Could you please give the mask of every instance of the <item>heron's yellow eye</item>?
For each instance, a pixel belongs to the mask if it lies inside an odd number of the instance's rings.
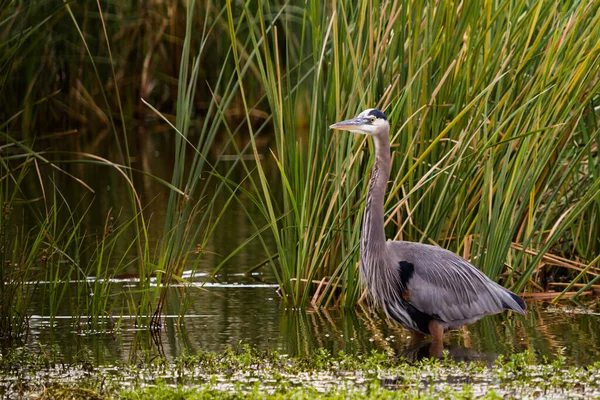
[[[371,123],[374,123],[376,119],[375,117],[371,117],[370,120]]]

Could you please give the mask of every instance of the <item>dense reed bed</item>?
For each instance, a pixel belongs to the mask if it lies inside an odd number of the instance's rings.
[[[362,294],[357,281],[358,239],[372,149],[365,138],[328,132],[328,124],[375,106],[385,110],[392,125],[393,168],[386,206],[386,224],[389,238],[428,242],[454,250],[480,267],[490,277],[517,291],[545,291],[548,280],[560,275],[572,282],[594,283],[597,279],[598,229],[598,126],[597,122],[599,41],[598,4],[591,2],[401,2],[387,1],[355,4],[341,1],[324,10],[318,2],[308,2],[305,8],[286,7],[278,10],[276,23],[270,26],[272,9],[245,10],[229,29],[233,39],[243,27],[250,30],[272,115],[276,147],[273,151],[285,188],[280,209],[268,181],[261,175],[256,195],[277,242],[277,266],[285,298],[292,304],[353,305]],[[307,135],[299,135],[297,123],[308,117]]]
[[[68,313],[96,318],[126,312],[137,315],[142,326],[159,320],[149,318],[165,312],[185,313],[187,293],[183,290],[178,305],[164,301],[171,282],[183,283],[183,270],[196,270],[211,236],[231,202],[259,208],[261,215],[247,218],[254,230],[234,251],[257,239],[264,246],[265,262],[248,270],[271,265],[285,302],[293,305],[352,306],[363,299],[357,271],[360,224],[372,151],[366,138],[329,132],[329,124],[375,106],[385,110],[392,125],[393,168],[386,206],[387,237],[432,243],[461,253],[494,279],[518,292],[546,292],[548,282],[559,279],[569,282],[563,292],[585,293],[597,279],[599,210],[598,149],[598,63],[600,55],[600,5],[594,2],[492,1],[476,2],[388,1],[362,2],[336,1],[323,8],[322,2],[241,4],[228,1],[72,2],[42,0],[5,2],[0,8],[0,82],[1,224],[0,330],[8,336],[25,331],[30,296],[42,292],[53,315],[66,303]],[[101,171],[111,171],[124,189],[117,198],[119,210],[94,207],[95,178]],[[141,283],[139,289],[110,296],[110,278],[133,270]],[[171,171],[157,170],[151,155],[169,146]],[[155,222],[147,206],[164,195],[165,216]],[[96,277],[72,293],[62,283],[76,277]],[[163,230],[156,244],[149,239],[149,231]],[[212,272],[216,273],[234,254],[225,255]],[[159,183],[161,194],[148,189],[147,181]],[[233,154],[233,162],[222,163],[224,156]],[[45,281],[51,285],[24,284]]]

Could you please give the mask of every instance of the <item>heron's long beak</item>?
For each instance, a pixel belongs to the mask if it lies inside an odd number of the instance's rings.
[[[329,129],[340,130],[346,130],[355,131],[361,126],[365,124],[365,119],[363,118],[355,118],[353,119],[347,120],[336,123],[332,125],[330,125]]]

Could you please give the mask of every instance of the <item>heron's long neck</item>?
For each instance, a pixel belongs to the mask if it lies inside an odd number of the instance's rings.
[[[390,156],[389,128],[380,134],[373,136],[375,147],[375,160],[371,175],[364,213],[361,235],[361,257],[363,260],[381,255],[386,242],[384,226],[384,203],[386,187],[390,174],[390,169],[391,165]]]

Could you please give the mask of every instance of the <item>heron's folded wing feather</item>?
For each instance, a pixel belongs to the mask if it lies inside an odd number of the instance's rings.
[[[453,253],[441,248],[417,243],[405,242],[390,242],[393,256],[402,261],[411,263],[414,269],[411,277],[406,283],[409,295],[408,301],[418,310],[446,322],[466,320],[487,314],[495,313],[507,308],[507,304],[513,301],[506,290],[486,277],[482,272],[460,257]]]

